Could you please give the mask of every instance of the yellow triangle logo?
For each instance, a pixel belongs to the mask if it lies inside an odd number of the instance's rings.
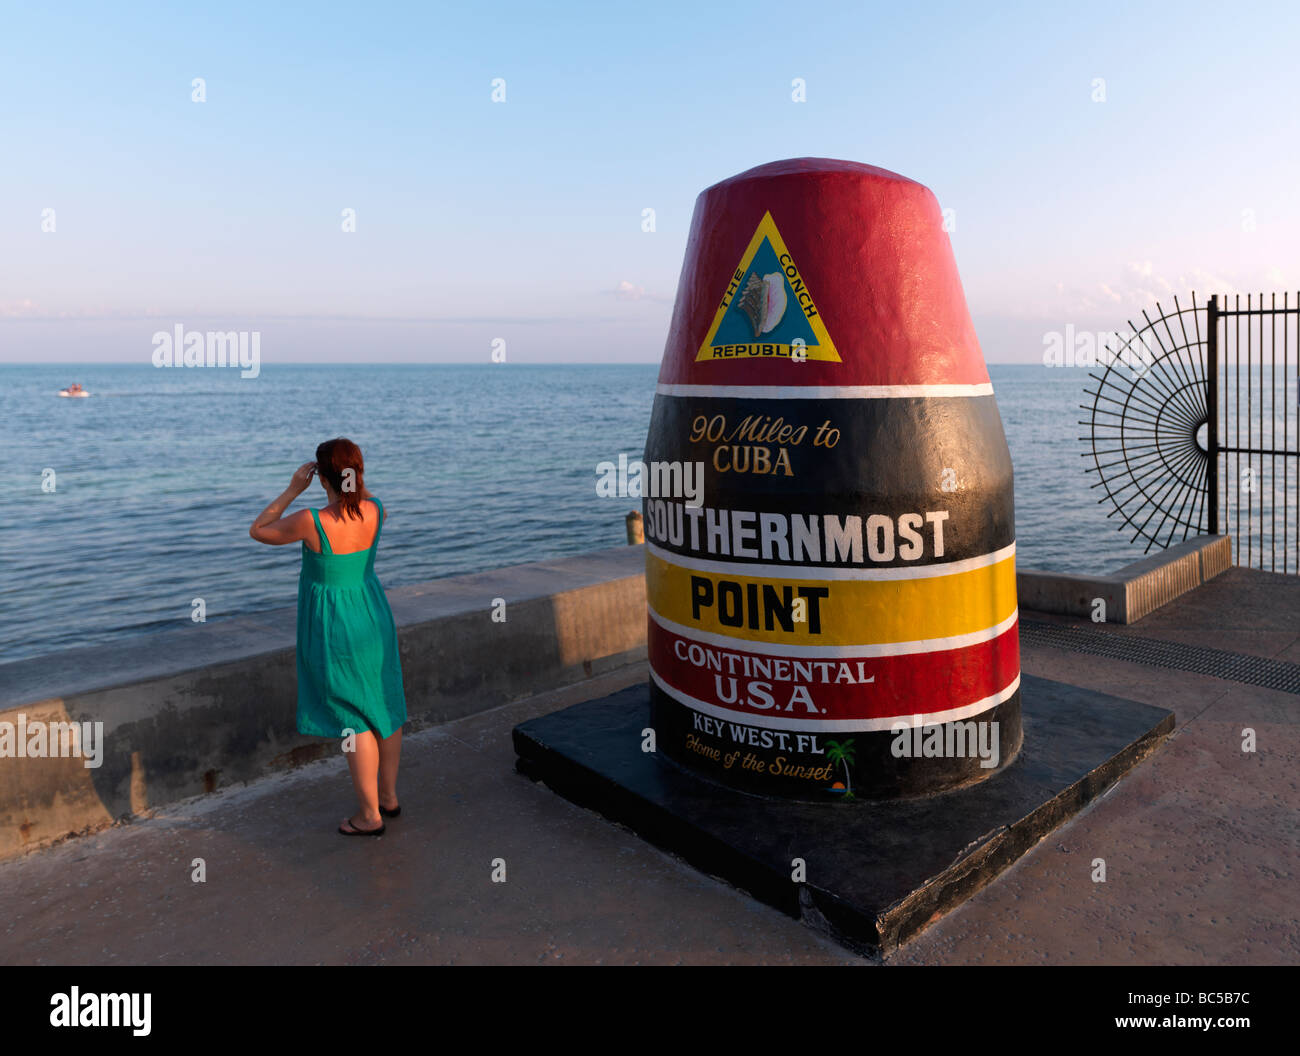
[[[695,360],[785,359],[841,362],[811,295],[769,212],[765,213],[729,282],[708,332]]]

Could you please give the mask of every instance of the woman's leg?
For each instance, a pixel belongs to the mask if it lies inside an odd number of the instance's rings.
[[[396,731],[386,739],[378,742],[378,802],[386,809],[392,810],[400,806],[396,791],[396,783],[401,751],[402,730],[399,726]]]
[[[383,822],[378,809],[378,791],[377,778],[379,766],[379,750],[377,738],[373,732],[367,731],[356,733],[353,751],[345,753],[360,809],[348,822],[352,828],[366,830],[378,828]]]

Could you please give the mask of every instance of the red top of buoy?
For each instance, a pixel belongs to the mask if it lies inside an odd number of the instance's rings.
[[[661,384],[719,386],[918,386],[987,384],[989,379],[966,303],[938,201],[925,186],[882,168],[840,159],[796,158],[761,165],[705,189],[697,200],[659,380]]]

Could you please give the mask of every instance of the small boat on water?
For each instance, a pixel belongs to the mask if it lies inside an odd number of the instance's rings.
[[[59,391],[57,395],[61,397],[80,398],[89,397],[91,394],[87,391],[78,383],[74,383],[66,388]]]

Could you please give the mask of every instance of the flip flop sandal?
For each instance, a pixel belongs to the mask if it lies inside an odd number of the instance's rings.
[[[399,803],[399,806],[390,810],[380,805],[379,810],[382,817],[398,817],[401,812],[401,807]]]
[[[382,836],[385,832],[386,826],[381,824],[381,826],[373,830],[361,830],[352,825],[351,819],[347,819],[346,824],[353,827],[346,829],[340,825],[337,831],[341,834],[347,836]]]

